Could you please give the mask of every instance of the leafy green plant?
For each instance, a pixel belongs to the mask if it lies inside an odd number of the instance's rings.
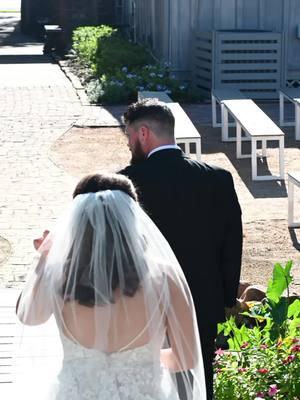
[[[99,94],[97,102],[114,104],[116,103],[136,101],[138,91],[164,91],[175,101],[185,101],[194,99],[193,95],[188,85],[184,84],[177,79],[171,71],[169,65],[152,64],[148,64],[132,71],[130,71],[127,66],[124,66],[113,74],[103,74],[98,81],[98,83],[94,82],[95,88],[101,86],[101,91],[96,92]],[[91,93],[90,99],[98,97]]]
[[[83,79],[83,84],[86,84],[86,90],[91,102],[95,103],[99,102],[108,104],[125,103],[136,101],[138,91],[146,90],[153,91],[164,91],[169,94],[174,101],[194,101],[199,99],[188,85],[178,80],[171,70],[170,65],[156,63],[147,48],[131,42],[121,36],[117,30],[103,25],[99,27],[80,27],[75,30],[73,36],[73,46],[76,56],[74,63],[80,64],[76,69]],[[83,65],[89,72],[90,76],[87,76],[82,70]]]
[[[291,260],[284,268],[279,264],[274,265],[273,276],[268,285],[265,302],[259,303],[250,304],[250,311],[241,313],[255,322],[251,328],[245,325],[238,326],[234,317],[230,317],[225,323],[219,324],[218,331],[226,337],[229,349],[224,350],[220,349],[216,351],[215,374],[215,400],[243,400],[272,398],[278,400],[295,400],[300,398],[300,299],[290,302],[288,290],[293,278],[290,273],[292,266]],[[287,291],[287,296],[282,295]]]
[[[109,38],[117,31],[110,26],[102,25],[100,26],[85,26],[76,28],[73,32],[72,39],[72,46],[75,51],[80,62],[90,68],[91,68],[92,72],[96,72],[97,66],[96,64],[97,60],[96,56],[99,43],[101,43],[100,39]]]
[[[97,74],[100,78],[104,74],[114,74],[118,71],[125,65],[127,66],[128,70],[134,71],[135,69],[140,68],[146,64],[153,62],[153,58],[145,47],[127,40],[120,35],[116,30],[111,36],[102,36],[98,38],[97,51],[96,49],[97,70]]]

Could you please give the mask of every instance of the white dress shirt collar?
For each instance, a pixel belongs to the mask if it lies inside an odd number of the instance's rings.
[[[176,149],[181,150],[181,149],[178,145],[174,144],[170,145],[163,145],[153,149],[154,150],[150,151],[147,157],[148,158],[154,153],[155,153],[161,150],[170,149]]]

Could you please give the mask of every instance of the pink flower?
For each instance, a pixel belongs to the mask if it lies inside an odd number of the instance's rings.
[[[226,352],[220,348],[216,350],[215,353],[217,355],[222,355]]]
[[[264,392],[258,392],[256,395],[256,400],[259,399],[264,399],[265,397],[265,396]]]
[[[238,368],[238,372],[245,372],[249,369],[246,368]]]
[[[247,342],[245,342],[241,345],[241,349],[244,349],[248,347],[249,345],[249,343]]]
[[[276,384],[272,384],[274,385],[270,385],[268,392],[269,397],[272,397],[276,395],[279,391],[279,389],[278,389]]]
[[[283,364],[284,364],[286,365],[291,363],[296,357],[295,355],[290,355],[285,359],[283,360]]]
[[[291,350],[293,352],[300,352],[300,345],[296,345],[292,347]]]
[[[266,349],[269,347],[267,345],[263,344],[261,344],[260,347],[260,349]]]
[[[265,368],[260,368],[262,369],[259,369],[256,371],[262,374],[266,374],[270,371],[269,370]]]

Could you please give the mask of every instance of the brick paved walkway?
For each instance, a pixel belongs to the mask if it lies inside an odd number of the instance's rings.
[[[48,152],[52,143],[77,120],[82,113],[82,107],[70,82],[55,63],[49,58],[42,55],[42,46],[17,32],[17,21],[7,19],[8,23],[0,31],[0,107],[1,111],[0,122],[0,157],[1,179],[0,216],[0,235],[10,242],[12,251],[8,260],[0,269],[0,286],[17,286],[31,264],[33,255],[32,246],[32,238],[39,234],[40,230],[51,225],[52,220],[66,203],[74,186],[74,179],[56,167],[48,157]]]

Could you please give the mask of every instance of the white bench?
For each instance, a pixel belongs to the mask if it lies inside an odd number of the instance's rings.
[[[222,141],[224,142],[235,141],[235,138],[229,138],[228,133],[228,129],[226,130],[223,129],[224,124],[223,125],[224,118],[227,119],[225,123],[228,126],[235,126],[235,122],[229,123],[228,120],[228,114],[224,113],[223,100],[230,100],[245,99],[245,96],[237,89],[213,89],[211,92],[212,117],[212,127],[222,127]],[[217,120],[217,103],[220,107],[221,111],[221,120],[219,123]]]
[[[156,98],[161,101],[165,102],[172,112],[175,118],[175,134],[176,144],[184,144],[185,154],[190,156],[191,152],[190,145],[193,144],[195,148],[197,160],[200,161],[201,159],[201,138],[200,134],[188,116],[182,108],[179,103],[173,102],[171,98],[164,92],[143,92],[138,92],[138,99],[141,100],[147,98]]]
[[[167,103],[172,103],[173,101],[168,95],[167,93],[160,91],[139,91],[138,94],[138,99],[139,101],[146,98],[156,98],[160,101]]]
[[[283,126],[295,126],[295,138],[296,140],[300,140],[300,88],[285,88],[279,90],[280,115],[280,125]],[[294,104],[295,108],[295,121],[291,122],[288,122],[284,120],[284,109],[285,99],[286,99]]]
[[[294,218],[294,186],[296,186],[300,189],[300,172],[289,172],[288,175],[288,227],[293,227],[291,228],[300,227],[300,221],[295,223]]]
[[[233,117],[236,123],[236,155],[238,159],[251,157],[252,179],[255,180],[273,180],[284,179],[284,134],[280,128],[251,100],[247,99],[240,99],[236,100],[225,100],[222,102],[223,110],[223,127],[228,133],[228,113]],[[262,154],[264,158],[266,155],[267,141],[279,141],[279,176],[271,175],[257,175],[257,159],[258,153],[257,144],[261,141],[262,143]],[[242,154],[242,129],[251,141],[251,154]]]

